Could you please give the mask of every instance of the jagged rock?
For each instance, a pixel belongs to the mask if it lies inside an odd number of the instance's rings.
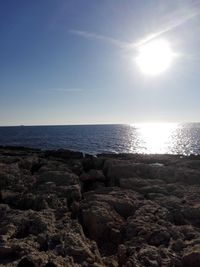
[[[83,173],[83,168],[82,163],[76,160],[75,160],[71,162],[70,163],[69,167],[72,172],[79,176]]]
[[[171,245],[172,250],[176,252],[180,252],[183,251],[186,246],[185,242],[181,239],[176,239],[178,240],[174,240]]]
[[[125,164],[118,161],[115,161],[109,160],[104,163],[104,171],[110,181],[110,185],[116,185],[119,183],[119,179],[122,178],[127,178],[138,177],[138,173],[139,165],[136,163],[132,164],[128,163],[125,163]],[[141,164],[144,168],[145,170],[145,165]]]
[[[96,157],[89,155],[85,155],[85,157],[82,161],[83,168],[85,172],[87,172],[92,169],[100,170],[103,169],[103,165],[105,160],[102,158]]]
[[[136,155],[126,154],[89,156],[67,151],[53,151],[47,152],[22,148],[5,148],[0,148],[0,266],[5,267],[27,266],[44,267],[103,267],[107,266],[114,267],[173,267],[194,267],[199,266],[200,226],[200,188],[199,179],[200,175],[199,156],[185,157],[166,155]]]
[[[98,201],[102,203],[107,203],[122,217],[126,218],[134,214],[135,210],[138,208],[138,202],[141,197],[140,195],[133,191],[129,190],[120,190],[117,188],[113,187],[108,190],[108,188],[99,188],[99,190],[95,190],[95,192],[89,192],[85,194],[84,193],[85,200],[86,202],[91,203],[94,201]]]
[[[122,225],[124,222],[122,218],[108,203],[97,201],[84,201],[81,206],[81,217],[83,224],[84,229],[87,231],[89,237],[94,240],[101,246],[103,246],[109,244],[115,244],[115,246],[119,243],[121,238],[120,229]]]
[[[155,186],[162,186],[162,185],[166,187],[166,185],[162,180],[154,179],[143,179],[140,177],[135,177],[131,178],[120,178],[119,181],[119,186],[122,188],[128,189],[132,189],[139,192],[140,188],[144,188],[150,186],[148,187]]]
[[[81,190],[81,186],[78,184],[74,185],[66,186],[59,186],[56,188],[57,192],[57,193],[60,197],[67,198],[69,204],[70,204],[74,201],[80,201],[82,197]]]
[[[31,213],[26,215],[29,217],[21,220],[15,235],[16,238],[24,238],[28,236],[29,235],[37,235],[42,232],[47,231],[50,226],[46,220],[41,216],[39,214]]]
[[[147,241],[148,241],[149,244],[155,246],[163,245],[168,246],[170,239],[171,235],[170,234],[167,230],[163,229],[158,229],[160,230],[156,230],[153,232],[151,234]]]
[[[26,194],[22,194],[6,191],[4,192],[3,193],[3,197],[2,199],[3,203],[9,204],[12,208],[16,209],[25,210],[31,209],[34,210],[39,211],[43,209],[47,208],[47,203],[43,196],[31,194],[31,193]]]
[[[63,171],[47,171],[40,174],[40,176],[38,178],[38,183],[42,183],[51,182],[55,183],[58,186],[67,186],[77,184],[79,181],[78,176],[75,175],[75,174]]]
[[[130,241],[137,246],[141,244],[146,243],[156,246],[164,245],[168,246],[173,230],[172,226],[168,219],[170,217],[169,213],[166,209],[159,206],[151,202],[144,201],[140,208],[136,210],[133,216],[129,217],[124,227],[124,239]]]
[[[89,172],[85,173],[84,173],[80,176],[80,180],[84,182],[87,181],[105,181],[105,177],[102,171],[93,169],[92,168]]]
[[[163,195],[160,195],[155,198],[154,197],[154,201],[158,203],[160,206],[164,207],[169,211],[170,215],[168,219],[172,222],[177,225],[184,225],[186,222],[186,218],[184,217],[183,210],[183,204],[182,202],[183,200],[175,196],[171,195],[167,196],[167,197]]]

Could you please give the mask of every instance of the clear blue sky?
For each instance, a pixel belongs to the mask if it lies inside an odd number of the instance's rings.
[[[28,0],[0,0],[0,125],[6,125],[71,124],[106,123],[129,123],[151,121],[200,121],[200,8],[199,1],[181,0],[137,0]],[[138,42],[149,35],[160,31],[164,32],[159,36],[169,41],[174,52],[179,55],[167,71],[156,77],[146,76],[140,72],[134,61],[135,55],[134,49],[127,49],[126,44]]]

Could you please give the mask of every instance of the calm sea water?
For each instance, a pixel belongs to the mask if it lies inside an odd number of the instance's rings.
[[[179,124],[171,123],[157,123],[153,124],[144,124],[122,125],[98,125],[64,126],[30,126],[8,127],[0,127],[0,145],[24,146],[45,149],[55,149],[64,148],[94,154],[106,152],[119,153],[159,153],[182,154],[200,154],[200,123]]]

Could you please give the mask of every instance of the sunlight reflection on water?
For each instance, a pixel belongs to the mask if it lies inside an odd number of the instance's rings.
[[[133,146],[131,150],[137,153],[155,153],[162,154],[166,153],[171,154],[182,154],[186,155],[191,154],[199,154],[200,140],[200,129],[199,124],[192,124],[165,123],[144,123],[140,124],[134,124],[130,125],[134,128],[138,141],[137,147]]]
[[[170,123],[143,123],[127,125],[123,124],[113,125],[88,125],[54,126],[36,126],[14,127],[0,127],[0,145],[5,145],[24,146],[45,149],[57,149],[64,148],[83,152],[91,154],[106,153],[147,153],[188,154],[200,154],[200,123],[186,123],[182,124]]]
[[[169,153],[173,142],[173,134],[177,129],[179,126],[175,123],[142,123],[144,124],[139,124],[133,125],[135,128],[138,136],[139,144],[137,151],[139,153]]]

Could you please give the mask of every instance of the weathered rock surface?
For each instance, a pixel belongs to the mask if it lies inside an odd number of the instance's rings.
[[[116,267],[200,267],[200,156],[140,155],[125,154],[121,155],[99,155],[95,157],[67,150],[49,151],[43,151],[25,148],[0,147],[0,266],[11,267],[80,267],[103,267],[107,266]]]

